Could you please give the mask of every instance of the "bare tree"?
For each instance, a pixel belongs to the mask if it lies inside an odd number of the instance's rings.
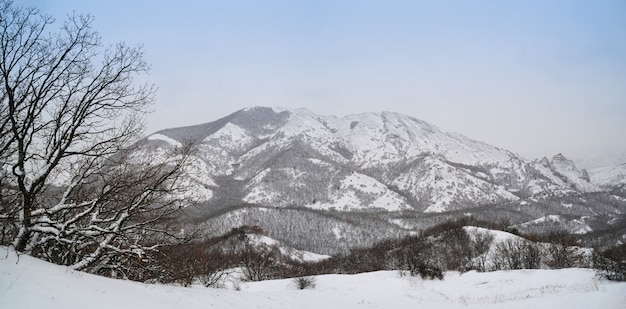
[[[494,235],[487,231],[475,231],[471,233],[471,249],[473,260],[471,261],[472,265],[472,268],[480,272],[484,272],[487,271],[487,258],[489,249],[492,243],[493,243]]]
[[[548,243],[547,250],[547,256],[545,264],[554,269],[584,266],[583,260],[583,256],[580,250],[578,250],[578,241],[575,236],[565,231],[552,231],[545,236]]]
[[[0,184],[0,217],[3,244],[11,244],[15,249],[76,268],[100,272],[107,268],[121,269],[121,257],[131,253],[141,260],[147,249],[158,247],[164,238],[177,236],[172,231],[174,214],[184,206],[184,196],[175,190],[182,189],[178,180],[189,155],[189,146],[171,150],[177,154],[150,158],[142,158],[122,151],[138,138],[143,128],[143,119],[154,98],[154,87],[149,85],[135,86],[134,78],[148,70],[142,50],[121,44],[104,48],[97,32],[92,30],[92,16],[70,15],[57,32],[50,31],[55,22],[52,17],[41,14],[37,9],[20,7],[10,1],[0,0],[0,172],[5,176]]]

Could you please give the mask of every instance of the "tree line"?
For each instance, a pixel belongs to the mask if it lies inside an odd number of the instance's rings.
[[[172,276],[168,282],[182,282],[186,285],[192,283],[194,278],[219,278],[230,269],[238,267],[243,270],[243,280],[254,281],[284,278],[294,278],[297,285],[303,289],[312,285],[311,276],[326,274],[352,274],[384,270],[398,271],[400,275],[420,276],[425,279],[443,279],[446,271],[466,272],[472,270],[481,272],[503,270],[530,269],[555,269],[576,267],[593,268],[599,275],[612,280],[626,280],[626,245],[615,246],[604,250],[580,247],[580,241],[576,236],[563,231],[555,231],[544,234],[523,234],[496,224],[471,218],[465,218],[458,220],[450,220],[424,230],[415,235],[387,239],[366,247],[354,248],[348,253],[334,255],[320,262],[304,262],[291,259],[274,246],[260,246],[251,244],[247,239],[252,235],[266,232],[259,227],[244,227],[233,229],[223,236],[209,241],[189,246],[190,252],[177,250],[176,265],[170,269]],[[505,230],[509,235],[503,240],[496,240],[493,234]]]

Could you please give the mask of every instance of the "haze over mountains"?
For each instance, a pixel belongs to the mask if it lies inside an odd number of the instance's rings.
[[[623,175],[612,168],[597,171],[591,176],[563,155],[529,161],[509,151],[471,139],[460,134],[443,132],[433,125],[412,117],[390,112],[361,114],[342,117],[316,115],[305,109],[292,110],[276,108],[255,107],[238,111],[219,120],[199,125],[163,130],[153,134],[138,143],[135,150],[141,155],[161,155],[187,141],[193,142],[198,148],[188,172],[188,181],[204,203],[195,213],[197,221],[220,222],[223,230],[229,224],[258,223],[267,229],[269,225],[289,225],[306,217],[317,217],[303,224],[318,224],[314,230],[334,239],[335,245],[306,245],[302,248],[326,254],[338,248],[337,241],[349,242],[355,237],[364,241],[368,236],[344,235],[376,224],[376,238],[409,232],[445,217],[463,215],[486,216],[490,219],[507,219],[525,228],[536,226],[535,221],[551,214],[562,220],[557,226],[577,232],[606,228],[606,222],[622,222],[624,214]],[[279,235],[270,235],[296,245],[306,244],[305,237],[283,236],[295,228],[277,227],[268,229]],[[348,222],[344,213],[359,213]],[[623,196],[606,193],[617,188]],[[282,218],[287,212],[294,220]]]

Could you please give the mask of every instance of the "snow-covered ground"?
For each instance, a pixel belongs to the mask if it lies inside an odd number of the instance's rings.
[[[292,280],[276,280],[260,282],[240,283],[240,291],[208,288],[197,286],[190,288],[139,283],[105,278],[74,271],[25,256],[17,257],[15,253],[0,246],[0,308],[152,308],[313,308],[465,308],[626,308],[626,283],[618,283],[597,279],[593,271],[585,269],[503,271],[488,273],[447,273],[444,280],[423,280],[418,277],[400,276],[398,272],[388,271],[351,275],[329,275],[317,276],[315,289],[297,290]]]

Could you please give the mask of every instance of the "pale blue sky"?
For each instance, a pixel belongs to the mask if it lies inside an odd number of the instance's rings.
[[[142,44],[153,70],[145,79],[159,87],[155,111],[148,119],[147,134],[165,128],[209,122],[247,106],[303,107],[320,114],[344,115],[353,113],[391,111],[408,114],[437,125],[443,130],[456,132],[525,155],[550,155],[560,152],[567,154],[626,151],[626,1],[577,1],[571,0],[503,1],[146,1],[68,1],[24,0],[17,2],[36,6],[60,19],[72,11],[94,15],[96,28],[108,43],[123,41],[132,45]]]

